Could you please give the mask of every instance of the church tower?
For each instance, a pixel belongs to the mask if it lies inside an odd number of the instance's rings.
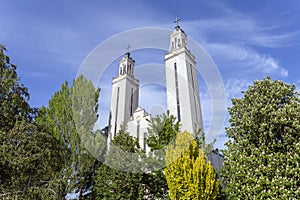
[[[119,67],[119,73],[117,77],[112,79],[112,92],[110,110],[110,114],[108,136],[108,143],[116,136],[120,129],[120,125],[127,122],[133,115],[138,106],[139,94],[139,80],[135,79],[134,74],[134,67],[135,61],[131,57],[129,52],[127,52],[124,57],[120,60]]]
[[[174,31],[170,35],[170,43],[169,52],[165,56],[166,78],[167,102],[167,107],[171,114],[175,116],[182,124],[181,129],[182,131],[186,130],[193,134],[199,127],[203,132],[203,125],[198,84],[197,76],[196,71],[196,63],[195,58],[188,48],[187,41],[187,36],[183,30],[178,25],[179,19],[176,19],[177,26],[176,26]]]

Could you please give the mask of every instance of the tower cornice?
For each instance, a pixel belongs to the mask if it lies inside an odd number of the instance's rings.
[[[165,55],[165,59],[164,59],[165,61],[172,58],[184,53],[189,57],[190,57],[190,59],[195,61],[196,63],[194,55],[192,54],[190,50],[185,47],[183,47],[183,48],[171,51],[172,52],[167,52]]]
[[[134,78],[135,77],[130,76],[126,74],[122,75],[120,75],[112,79],[112,84],[117,83],[115,82],[119,82],[124,79],[125,79],[134,84],[139,85],[139,80]]]

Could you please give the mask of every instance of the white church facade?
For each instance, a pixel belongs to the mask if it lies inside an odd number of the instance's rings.
[[[203,130],[203,124],[196,68],[196,59],[188,48],[188,41],[187,36],[178,24],[170,35],[170,45],[169,50],[165,55],[166,90],[167,102],[167,110],[169,110],[170,114],[174,115],[181,124],[181,130],[193,133],[199,129]],[[139,106],[139,81],[134,75],[135,60],[131,56],[128,51],[120,61],[119,66],[119,73],[117,77],[112,79],[112,91],[110,109],[110,114],[108,130],[108,148],[110,142],[118,133],[122,124],[126,124],[128,132],[139,141],[140,147],[144,149],[148,153],[149,149],[146,144],[147,131],[148,123],[147,119],[151,119],[151,115]]]

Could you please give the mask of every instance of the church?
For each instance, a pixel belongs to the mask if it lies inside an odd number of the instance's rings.
[[[181,124],[181,130],[192,133],[196,130],[201,129],[203,132],[203,124],[196,68],[196,59],[188,47],[188,39],[186,34],[178,24],[179,19],[176,19],[177,26],[175,28],[170,34],[170,44],[168,52],[164,56],[165,64],[167,107],[171,115],[175,116]],[[108,148],[111,141],[118,133],[122,124],[126,124],[128,133],[137,139],[141,147],[147,152],[150,150],[146,143],[147,131],[148,123],[147,119],[156,116],[151,116],[147,111],[139,106],[139,80],[134,76],[135,61],[131,56],[130,52],[128,50],[119,63],[119,73],[112,81],[112,90],[110,108],[110,113],[108,131]]]

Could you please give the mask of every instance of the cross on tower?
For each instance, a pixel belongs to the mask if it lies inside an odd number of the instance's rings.
[[[176,22],[176,27],[179,27],[178,23],[181,19],[177,17],[176,18],[174,22],[175,24]]]
[[[131,47],[131,45],[129,43],[127,47],[126,48],[128,54]]]

